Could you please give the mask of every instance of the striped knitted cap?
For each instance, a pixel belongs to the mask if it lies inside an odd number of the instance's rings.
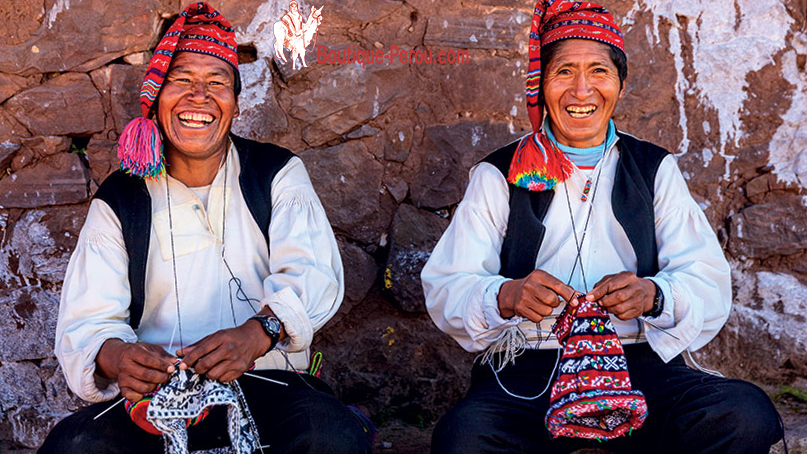
[[[160,130],[150,117],[152,108],[164,82],[174,55],[179,52],[191,52],[213,56],[225,61],[234,68],[235,76],[234,92],[237,96],[241,88],[237,57],[237,46],[233,28],[227,19],[205,2],[192,3],[182,12],[160,41],[149,63],[140,94],[140,100],[142,117],[136,118],[126,125],[119,139],[118,148],[118,156],[122,170],[132,175],[147,178],[158,178],[166,172]]]
[[[565,156],[546,136],[542,130],[543,124],[543,107],[541,95],[541,51],[542,47],[555,42],[572,38],[593,40],[608,44],[624,52],[624,42],[621,30],[608,10],[599,4],[587,2],[575,2],[563,0],[538,0],[534,10],[534,15],[529,37],[529,61],[526,85],[527,110],[533,131],[531,135],[522,140],[513,158],[508,177],[508,182],[531,191],[551,190],[557,183],[564,181],[573,172],[573,166]]]
[[[148,118],[150,110],[161,88],[174,55],[179,52],[191,52],[209,55],[219,58],[232,65],[238,75],[237,47],[234,30],[229,21],[218,12],[205,2],[189,4],[168,30],[159,43],[149,63],[141,91],[141,110],[144,117]]]

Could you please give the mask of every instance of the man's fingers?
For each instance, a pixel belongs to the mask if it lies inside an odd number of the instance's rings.
[[[628,286],[637,279],[634,273],[628,272],[621,272],[621,273],[606,276],[598,282],[595,286],[586,296],[586,300],[591,301],[599,301],[605,296],[618,290]]]
[[[199,360],[207,355],[212,351],[215,351],[218,345],[216,338],[212,337],[208,337],[189,347],[179,351],[178,354],[181,353],[182,359],[180,365],[180,369],[186,369],[189,367],[198,367]]]
[[[621,320],[629,320],[634,319],[638,317],[642,314],[641,310],[641,306],[634,301],[631,301],[623,303],[617,305],[606,308],[608,312],[614,315]]]
[[[545,286],[538,284],[532,284],[525,287],[524,292],[522,292],[522,303],[530,304],[535,303],[551,307],[550,309],[560,305],[560,299],[558,294]]]
[[[124,356],[134,362],[146,368],[169,372],[172,372],[173,365],[177,360],[161,348],[152,348],[148,345],[142,345],[134,344],[132,349],[125,353]]]
[[[223,361],[218,363],[205,374],[208,378],[219,381],[223,383],[228,383],[240,377],[248,368],[246,365],[239,361],[235,360]]]
[[[120,390],[122,396],[131,402],[137,402],[143,399],[144,394],[134,391],[127,387],[122,387],[121,385]]]
[[[547,288],[566,301],[572,301],[577,293],[574,289],[552,275],[541,270],[534,270],[528,277],[528,281],[532,283],[536,283],[543,287]],[[552,307],[557,307],[561,301],[557,300],[557,304]]]
[[[600,305],[607,308],[614,306],[633,300],[638,296],[635,288],[627,287],[623,287],[604,296],[598,300]]]
[[[197,373],[206,374],[220,363],[227,361],[234,357],[238,356],[237,347],[232,341],[223,336],[219,336],[220,338],[210,340],[210,342],[198,345],[191,354],[187,364],[188,366],[192,366]],[[189,361],[194,359],[194,363]]]
[[[518,312],[518,316],[519,315],[526,318],[534,323],[539,323],[543,320],[544,316],[535,310],[537,306],[525,306]]]

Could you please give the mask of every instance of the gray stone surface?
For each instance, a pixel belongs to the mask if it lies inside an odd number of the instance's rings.
[[[420,276],[420,272],[428,259],[439,237],[448,225],[448,221],[434,213],[419,209],[407,204],[401,204],[398,209],[393,220],[390,236],[391,244],[384,275],[384,287],[389,293],[398,308],[405,312],[412,313],[426,313],[426,308]]]
[[[3,327],[0,337],[0,362],[40,360],[52,356],[54,342],[55,320],[58,314],[58,295],[39,288],[26,287],[12,290],[0,290],[0,315]],[[24,366],[32,363],[23,362]]]

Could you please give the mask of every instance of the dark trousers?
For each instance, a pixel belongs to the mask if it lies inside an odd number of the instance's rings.
[[[509,396],[499,386],[489,365],[475,364],[472,374],[472,383],[466,397],[441,418],[433,433],[431,453],[435,454],[518,453],[568,453],[578,449],[598,448],[615,453],[685,453],[768,454],[770,446],[782,438],[783,430],[778,413],[767,395],[755,385],[744,381],[717,377],[689,368],[680,356],[665,364],[645,343],[624,346],[633,388],[643,391],[648,407],[648,416],[642,428],[628,436],[605,442],[566,438],[552,439],[543,422],[548,408],[550,391],[536,400],[526,401]],[[523,396],[535,396],[544,389],[556,360],[557,350],[526,351],[499,374],[502,383],[510,392]]]
[[[325,383],[313,377],[284,371],[254,371],[260,375],[287,383],[288,387],[245,376],[238,380],[258,428],[261,445],[271,445],[263,450],[266,454],[293,453],[326,454],[371,453],[372,449],[371,439],[364,431],[357,417],[337,399]],[[89,406],[64,419],[54,427],[39,450],[39,454],[59,453],[64,454],[161,454],[165,451],[162,437],[149,434],[133,424],[121,403],[95,421],[95,416],[110,406],[111,401]],[[225,412],[222,408],[216,408],[199,424],[188,429],[190,451],[212,449],[230,445]]]

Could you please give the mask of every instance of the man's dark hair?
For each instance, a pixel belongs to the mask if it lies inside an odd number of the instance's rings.
[[[238,69],[235,69],[234,74],[234,93],[236,98],[238,97],[242,89],[242,85],[241,81],[240,72]]]
[[[618,70],[618,74],[620,82],[620,91],[622,88],[627,75],[628,69],[626,56],[622,50],[608,44],[610,57],[612,61]],[[561,44],[565,42],[565,40],[560,40],[541,47],[541,65],[542,71],[546,69],[558,51]]]

